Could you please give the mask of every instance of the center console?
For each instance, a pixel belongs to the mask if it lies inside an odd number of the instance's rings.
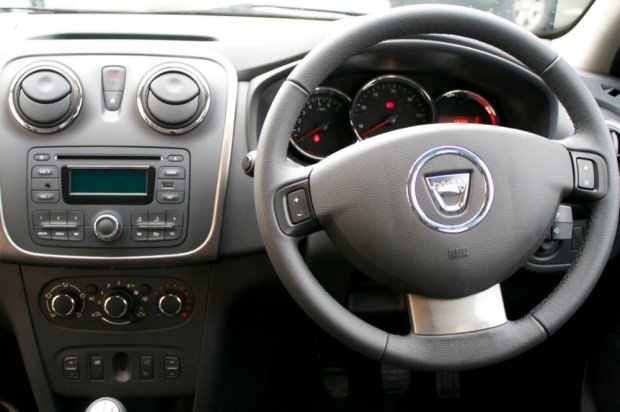
[[[191,399],[195,392],[201,362],[211,266],[217,255],[230,158],[237,89],[236,72],[227,60],[183,46],[161,50],[161,42],[92,41],[86,50],[80,41],[55,41],[55,55],[48,54],[44,42],[32,42],[16,56],[6,56],[0,76],[0,88],[7,98],[0,101],[0,141],[0,260],[19,264],[17,273],[24,290],[24,301],[7,297],[15,313],[30,313],[30,319],[18,327],[32,327],[33,342],[20,344],[32,364],[29,371],[31,381],[48,382],[57,410],[76,410],[102,396],[154,402],[145,407],[155,411],[178,399]]]
[[[145,54],[143,50],[119,54],[110,52],[110,42],[94,53],[84,54],[69,52],[52,56],[34,53],[8,61],[1,72],[0,88],[9,91],[5,109],[0,111],[0,122],[8,127],[0,132],[4,150],[0,152],[0,188],[2,230],[0,234],[0,258],[19,262],[108,265],[112,262],[176,262],[207,261],[216,258],[230,156],[236,94],[236,74],[227,61],[217,57],[188,57],[184,55]]]
[[[121,270],[97,269],[63,269],[23,266],[22,273],[27,300],[43,363],[54,392],[62,396],[81,397],[116,396],[122,398],[147,397],[156,392],[159,397],[183,395],[190,396],[194,393],[202,351],[202,338],[206,311],[210,268],[206,265],[178,268],[127,269]]]

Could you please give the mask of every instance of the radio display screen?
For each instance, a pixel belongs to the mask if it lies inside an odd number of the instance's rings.
[[[70,195],[125,195],[146,196],[148,191],[148,177],[147,173],[148,169],[70,169]]]
[[[64,166],[62,170],[63,197],[68,204],[149,204],[153,198],[154,176],[154,168],[149,166],[139,167],[104,167]]]

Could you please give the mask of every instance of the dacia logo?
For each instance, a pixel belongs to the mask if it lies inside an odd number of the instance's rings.
[[[462,213],[466,207],[470,183],[470,173],[457,173],[448,175],[430,176],[425,177],[426,182],[432,198],[440,213],[447,215],[453,215]]]

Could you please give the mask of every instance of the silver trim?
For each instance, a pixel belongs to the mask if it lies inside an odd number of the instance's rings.
[[[67,127],[76,119],[80,112],[83,101],[83,94],[81,84],[76,74],[68,68],[62,64],[50,61],[42,61],[28,65],[18,73],[13,79],[9,87],[8,102],[11,113],[13,117],[22,127],[33,132],[41,134],[50,134],[61,130]],[[17,101],[18,97],[17,89],[25,78],[32,73],[43,70],[47,70],[55,72],[64,77],[71,84],[71,102],[69,110],[60,124],[48,127],[37,126],[30,123],[26,116],[22,114]]]
[[[440,146],[429,150],[421,155],[414,163],[408,177],[407,185],[406,189],[409,201],[414,210],[422,222],[429,227],[438,231],[445,233],[461,233],[471,229],[481,222],[487,215],[493,202],[494,194],[494,186],[490,171],[483,161],[474,153],[464,148],[456,146]],[[485,198],[480,210],[470,219],[462,223],[454,225],[450,225],[436,222],[429,217],[422,209],[415,194],[415,184],[419,174],[424,165],[430,160],[438,156],[452,154],[461,156],[471,161],[478,170],[483,174],[485,187]]]
[[[175,259],[196,256],[208,246],[215,244],[212,255],[200,256],[204,258],[216,258],[217,250],[222,222],[222,217],[231,159],[238,84],[236,71],[232,63],[220,56],[200,56],[205,59],[220,65],[225,70],[228,80],[228,92],[225,113],[224,126],[215,197],[214,202],[214,210],[210,230],[202,244],[188,252],[153,255],[128,255],[103,257],[99,255],[67,255],[32,252],[17,245],[11,237],[7,228],[2,199],[2,190],[0,186],[0,212],[3,238],[14,248],[8,255],[4,249],[0,249],[2,257],[14,260],[19,257],[23,261],[24,256],[32,257],[34,261],[39,261],[35,258],[41,258],[53,260],[62,260],[83,261],[91,263],[95,262],[109,264],[114,261],[121,262],[130,262],[138,260],[150,261],[155,260]],[[15,251],[20,252],[23,256],[13,255]],[[175,56],[180,59],[184,56]]]
[[[177,135],[188,132],[198,126],[205,118],[209,109],[211,101],[211,93],[207,82],[201,74],[190,66],[182,63],[172,62],[170,63],[164,63],[155,67],[145,75],[138,86],[137,99],[138,112],[145,123],[155,130],[164,134]],[[177,128],[168,126],[168,128],[159,124],[151,115],[146,102],[150,84],[156,77],[169,72],[179,72],[186,75],[196,82],[199,88],[199,109],[189,122]]]
[[[361,94],[376,84],[385,80],[393,80],[400,81],[411,86],[419,92],[422,96],[428,102],[431,109],[431,121],[428,123],[434,123],[436,118],[436,111],[434,103],[428,92],[419,84],[408,77],[400,75],[390,74],[386,74],[374,78],[369,81],[360,88],[355,95],[352,102],[349,116],[351,125],[356,135],[360,141],[364,139],[355,126],[354,117],[354,110],[355,104]]]
[[[337,89],[329,87],[317,87],[314,91],[308,98],[308,101],[313,95],[324,94],[330,94],[337,95],[344,98],[349,106],[349,113],[350,111],[351,103],[351,99],[348,95],[341,91]],[[297,145],[292,136],[291,136],[289,140],[291,144],[301,155],[313,160],[319,161],[324,159],[324,157],[316,156],[311,154],[307,152]],[[359,139],[355,133],[356,141],[359,141]]]
[[[466,297],[455,299],[436,299],[410,294],[407,297],[408,308],[413,332],[419,335],[440,335],[470,332],[498,326],[507,322],[505,310],[500,285],[498,284],[486,290]]]
[[[436,97],[434,101],[435,105],[443,98],[450,97],[453,95],[463,95],[481,105],[489,115],[494,117],[497,125],[501,125],[499,117],[493,105],[485,98],[479,94],[469,90],[461,89],[457,89],[446,92],[437,97]],[[441,113],[437,113],[438,119]],[[437,106],[434,107],[437,109]]]

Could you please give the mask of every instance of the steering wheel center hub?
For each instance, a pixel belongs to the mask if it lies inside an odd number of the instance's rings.
[[[409,202],[422,222],[429,227],[443,233],[461,233],[473,228],[482,221],[490,209],[494,194],[494,186],[490,171],[481,158],[469,150],[458,146],[440,146],[429,150],[420,156],[414,163],[409,176],[407,187]]]

